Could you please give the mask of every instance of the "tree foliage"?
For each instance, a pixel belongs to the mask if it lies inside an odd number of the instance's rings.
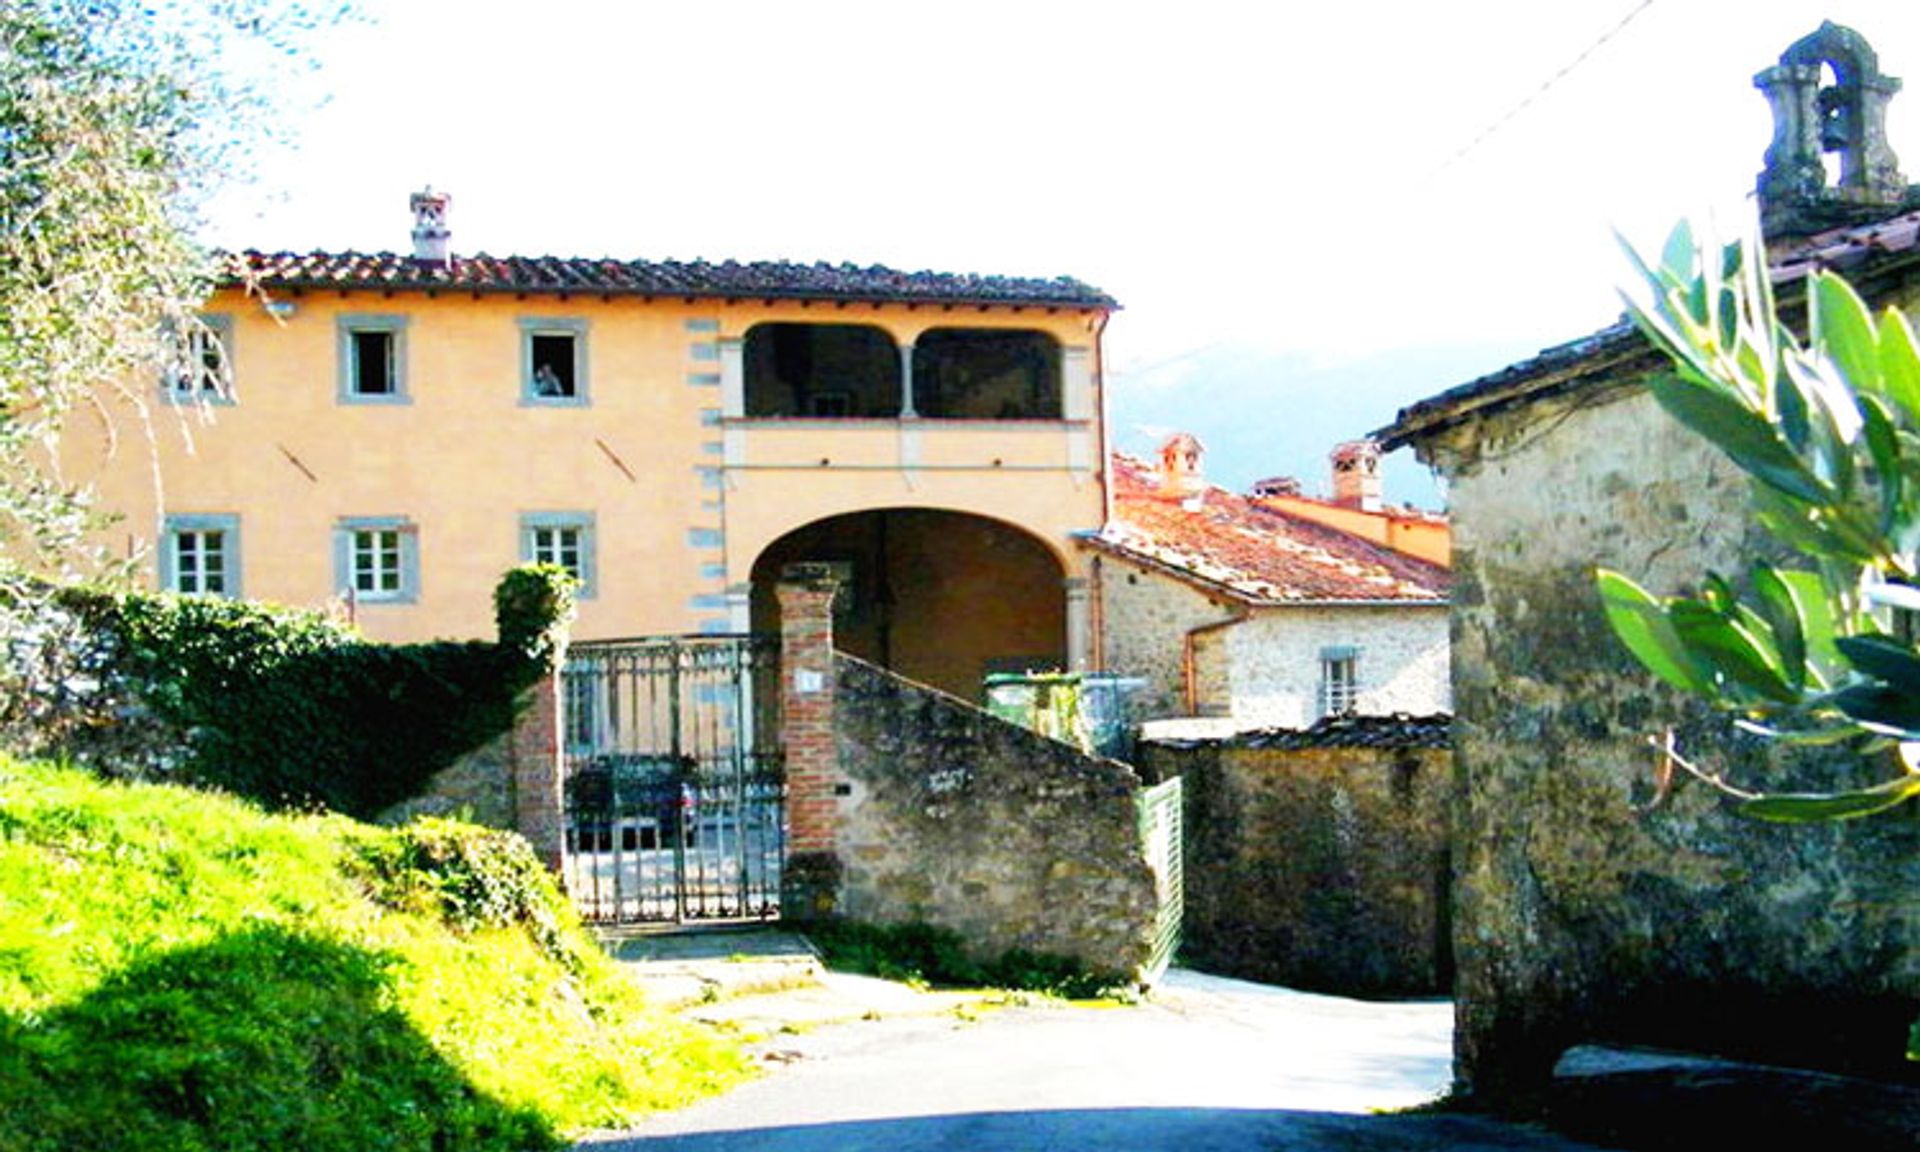
[[[1850,743],[1892,765],[1885,780],[1866,788],[1789,794],[1754,792],[1694,767],[1668,745],[1669,760],[1733,797],[1743,815],[1788,822],[1847,819],[1879,812],[1920,794],[1920,771],[1895,751],[1920,739],[1920,655],[1913,626],[1920,593],[1920,340],[1897,307],[1875,316],[1845,279],[1822,269],[1805,281],[1806,339],[1780,318],[1763,249],[1757,242],[1703,246],[1684,223],[1672,233],[1657,266],[1633,257],[1646,294],[1628,294],[1628,311],[1639,329],[1672,360],[1672,371],[1653,377],[1649,390],[1668,413],[1711,443],[1748,476],[1756,521],[1796,560],[1754,563],[1743,584],[1708,572],[1695,595],[1658,597],[1619,572],[1599,571],[1599,590],[1611,625],[1634,656],[1663,681],[1737,715],[1740,727],[1775,740],[1798,744]]]
[[[164,372],[185,365],[212,271],[211,258],[192,238],[198,206],[271,124],[258,82],[267,61],[296,60],[304,36],[345,13],[261,0],[145,4],[130,0],[0,0],[0,656],[8,655],[18,637],[39,627],[50,587],[76,579],[112,577],[126,566],[103,547],[89,493],[63,472],[56,444],[64,427],[76,418],[100,421],[117,450],[150,450],[148,405]]]

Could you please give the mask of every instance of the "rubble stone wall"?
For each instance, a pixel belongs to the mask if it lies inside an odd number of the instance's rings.
[[[1615,384],[1477,418],[1424,447],[1449,478],[1455,564],[1452,658],[1459,790],[1454,849],[1454,933],[1457,976],[1457,1074],[1462,1088],[1495,1097],[1536,1093],[1566,1046],[1596,1040],[1651,1044],[1911,1078],[1920,1068],[1902,1061],[1907,1031],[1920,1007],[1920,809],[1843,824],[1789,826],[1743,821],[1705,787],[1684,785],[1656,805],[1648,736],[1673,727],[1690,758],[1741,781],[1775,789],[1837,787],[1888,770],[1847,755],[1788,759],[1735,732],[1727,719],[1661,688],[1612,637],[1593,587],[1596,564],[1624,571],[1658,593],[1678,592],[1710,568],[1735,577],[1768,541],[1749,527],[1744,479],[1638,389]]]
[[[1094,757],[996,718],[953,697],[895,676],[841,653],[836,663],[835,727],[841,776],[836,844],[840,865],[838,915],[875,923],[925,922],[959,932],[984,959],[1015,948],[1078,958],[1094,971],[1132,976],[1147,958],[1156,906],[1154,882],[1141,844],[1135,802],[1139,779],[1128,765]]]
[[[1266,748],[1230,740],[1142,744],[1137,755],[1145,775],[1183,777],[1186,799],[1185,922],[1181,961],[1216,973],[1341,995],[1396,996],[1441,994],[1449,989],[1447,820],[1452,756],[1446,746]]]

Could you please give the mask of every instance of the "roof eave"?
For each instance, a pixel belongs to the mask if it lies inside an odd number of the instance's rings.
[[[651,288],[589,285],[541,285],[406,281],[341,283],[336,281],[278,277],[239,278],[229,276],[216,282],[219,288],[242,289],[250,286],[316,292],[351,292],[355,291],[441,293],[484,295],[565,295],[657,299],[746,300],[880,304],[925,307],[1005,308],[1016,310],[1048,309],[1079,312],[1119,312],[1123,306],[1110,301],[1051,299],[1006,299],[792,291],[718,291],[710,289]]]
[[[1221,596],[1247,607],[1259,607],[1271,603],[1265,599],[1253,596],[1242,590],[1158,558],[1145,554],[1120,543],[1096,534],[1091,534],[1082,538],[1083,542],[1104,552],[1143,566],[1199,588],[1211,594]]]
[[[1386,452],[1431,438],[1470,419],[1563,392],[1631,366],[1658,366],[1656,351],[1634,328],[1622,323],[1547,350],[1529,360],[1461,384],[1401,410],[1394,422],[1369,434]]]
[[[255,254],[223,251],[214,254],[223,266],[215,281],[217,288],[242,289],[254,286],[287,290],[341,292],[355,291],[535,295],[568,295],[672,299],[741,300],[889,304],[921,307],[1037,309],[1113,313],[1123,308],[1112,296],[1088,286],[1087,296],[1053,295],[1012,296],[983,294],[858,290],[842,291],[802,288],[719,288],[699,286],[474,282],[410,276],[387,280],[355,280],[282,274],[249,266],[246,261]],[[391,258],[391,253],[375,253],[369,258]],[[313,253],[317,256],[361,254]]]
[[[1607,328],[1548,349],[1533,358],[1457,386],[1399,411],[1395,421],[1371,434],[1384,452],[1428,440],[1470,419],[1596,383],[1626,385],[1634,381],[1619,378],[1623,369],[1633,369],[1637,381],[1665,363],[1654,347],[1625,319]],[[1920,246],[1887,247],[1875,239],[1875,228],[1911,224],[1905,215],[1875,225],[1833,230],[1825,235],[1848,234],[1864,238],[1855,244],[1817,243],[1817,238],[1773,259],[1769,275],[1776,287],[1776,307],[1791,310],[1804,300],[1806,279],[1816,270],[1834,270],[1870,300],[1910,279],[1920,264]]]
[[[1111,554],[1232,600],[1249,608],[1381,607],[1447,607],[1451,601],[1445,594],[1416,598],[1317,598],[1279,599],[1255,595],[1158,558],[1142,553],[1116,541],[1092,534],[1078,537],[1085,543]]]

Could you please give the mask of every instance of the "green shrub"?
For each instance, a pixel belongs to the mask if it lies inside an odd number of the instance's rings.
[[[399,911],[435,916],[464,934],[487,928],[523,928],[547,956],[573,970],[583,967],[573,937],[561,930],[573,911],[523,837],[448,819],[422,818],[393,830],[367,829],[352,839],[354,854],[347,869],[365,880],[369,896],[383,906]]]
[[[568,628],[575,616],[577,581],[564,569],[554,564],[529,564],[513,569],[505,575],[495,590],[496,627],[500,647],[537,670],[554,669],[566,644]]]

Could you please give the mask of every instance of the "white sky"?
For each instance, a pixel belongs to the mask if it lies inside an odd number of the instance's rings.
[[[1911,90],[1893,100],[1888,132],[1910,180],[1920,180],[1920,4],[1912,0],[1656,0],[1575,70],[1461,158],[1447,162],[1640,5],[1640,0],[1359,0],[1267,3],[841,2],[362,0],[374,20],[324,39],[319,73],[287,88],[298,151],[265,154],[258,183],[216,200],[207,239],[226,247],[405,250],[408,193],[427,184],[452,192],[455,250],[498,254],[815,260],[1085,279],[1121,299],[1107,342],[1115,383],[1223,341],[1338,363],[1393,349],[1490,344],[1528,350],[1581,335],[1614,319],[1623,267],[1610,228],[1653,248],[1678,216],[1742,213],[1771,133],[1766,103],[1750,78],[1826,17],[1861,31]],[[1461,382],[1445,376],[1409,399]]]

